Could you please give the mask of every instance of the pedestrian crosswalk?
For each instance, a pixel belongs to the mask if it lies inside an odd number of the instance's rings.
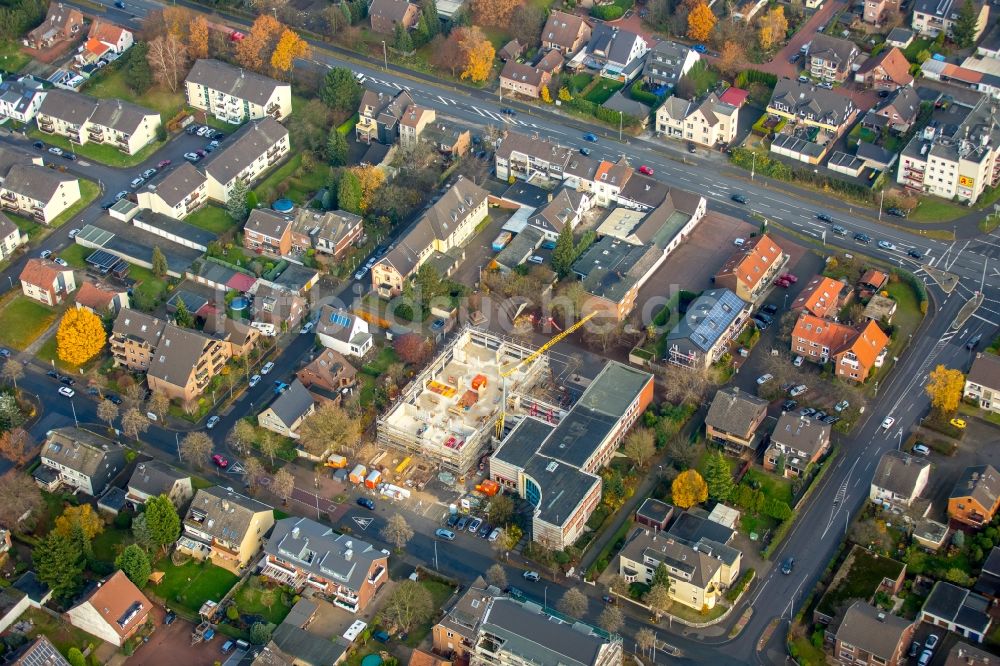
[[[530,124],[524,121],[497,112],[481,109],[472,105],[471,109],[479,115],[492,121],[503,123],[507,123],[516,126],[529,126]]]

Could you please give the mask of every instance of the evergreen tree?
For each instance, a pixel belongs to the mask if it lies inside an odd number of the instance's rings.
[[[394,45],[397,50],[402,53],[407,53],[411,51],[413,47],[413,43],[408,30],[401,24],[397,24],[395,32]]]
[[[247,198],[249,190],[245,181],[238,178],[235,183],[231,191],[227,201],[227,212],[237,223],[242,222],[248,217],[247,202]]]
[[[324,104],[332,109],[346,111],[355,112],[361,99],[362,87],[355,77],[353,72],[346,68],[336,67],[328,71],[319,90],[319,97]]]
[[[662,562],[654,571],[650,586],[653,587],[659,585],[665,585],[669,590],[670,580],[669,572],[664,564]]]
[[[50,588],[55,596],[64,599],[70,599],[78,592],[83,581],[84,563],[83,554],[72,538],[52,532],[35,546],[32,553],[33,564],[38,578]]]
[[[161,495],[149,499],[146,503],[145,518],[145,526],[153,542],[165,552],[167,547],[176,541],[180,533],[180,519],[175,506],[166,495]]]
[[[176,303],[176,310],[174,316],[174,320],[176,325],[183,328],[192,328],[194,324],[194,318],[188,309],[182,298],[178,295]]]
[[[422,17],[425,21],[427,30],[428,40],[441,32],[441,26],[440,19],[436,4],[436,0],[425,0],[422,4]]]
[[[350,170],[345,170],[341,176],[338,191],[338,202],[341,209],[357,214],[361,214],[362,187],[359,178]]]
[[[154,246],[152,253],[151,264],[153,274],[158,278],[162,278],[167,274],[168,268],[167,261],[163,253],[158,246]]]
[[[148,60],[148,43],[138,41],[126,52],[124,67],[126,85],[134,92],[138,94],[144,93],[153,85],[153,75]]]
[[[965,0],[964,4],[959,8],[958,15],[952,27],[952,35],[957,45],[963,48],[969,48],[975,44],[977,23],[979,14],[977,7],[972,0]]]
[[[115,560],[115,566],[123,571],[128,578],[138,587],[142,588],[146,583],[151,573],[151,566],[148,555],[141,547],[135,544],[129,544]]]
[[[347,163],[349,147],[345,137],[341,134],[336,126],[331,127],[327,143],[327,159],[330,165],[336,167],[343,166]]]
[[[575,250],[573,236],[573,229],[571,223],[567,223],[560,232],[551,259],[552,265],[558,276],[562,278],[569,274],[573,262],[575,258]]]
[[[418,48],[424,46],[429,42],[431,37],[425,13],[421,13],[418,19],[418,22],[412,36],[413,45]]]
[[[705,480],[708,486],[710,498],[724,502],[732,497],[735,487],[732,476],[731,465],[722,452],[718,451],[708,457]]]

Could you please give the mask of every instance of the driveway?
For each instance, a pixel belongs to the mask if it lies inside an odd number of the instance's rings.
[[[140,647],[126,662],[131,666],[175,666],[180,663],[189,666],[208,666],[224,659],[221,649],[227,638],[219,633],[212,640],[191,646],[191,634],[194,628],[192,623],[179,618],[169,626],[163,625],[164,610],[156,606],[153,611],[155,630],[147,643]]]
[[[782,49],[767,63],[754,66],[758,69],[781,76],[793,78],[797,77],[799,73],[798,64],[793,64],[788,61],[795,54],[800,52],[803,45],[812,40],[818,29],[827,23],[834,14],[848,7],[848,3],[837,0],[827,0],[821,9],[817,12],[799,29]]]

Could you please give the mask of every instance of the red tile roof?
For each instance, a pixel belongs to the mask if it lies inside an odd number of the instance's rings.
[[[741,107],[745,103],[749,96],[749,92],[743,89],[735,87],[730,87],[719,96],[719,101],[726,104],[737,107]]]
[[[839,306],[839,296],[844,287],[843,283],[825,276],[817,276],[809,282],[792,304],[791,310],[804,309],[809,313],[818,317],[830,317],[835,315]]]
[[[50,291],[55,281],[64,269],[50,260],[44,259],[33,258],[28,260],[21,274],[19,279],[23,282],[43,288]]]
[[[81,306],[86,307],[97,312],[103,312],[108,310],[113,300],[120,292],[107,286],[96,284],[88,280],[84,281],[76,295],[76,303]]]
[[[149,600],[128,578],[122,571],[118,570],[99,587],[93,593],[84,603],[90,604],[108,625],[122,637],[130,636],[137,627],[142,625],[152,608],[152,604]],[[142,604],[137,613],[126,622],[121,623],[118,621],[124,619],[135,603]]]

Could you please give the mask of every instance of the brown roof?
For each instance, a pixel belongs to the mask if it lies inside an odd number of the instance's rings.
[[[735,387],[719,390],[715,395],[705,419],[706,424],[719,430],[738,435],[744,435],[749,431],[753,423],[759,420],[767,409],[768,401]]]
[[[544,81],[546,72],[529,65],[524,64],[513,61],[508,61],[505,65],[501,73],[501,78],[520,83],[526,83],[536,88],[540,87]]]
[[[524,51],[524,47],[517,39],[513,39],[506,44],[497,54],[497,57],[504,61],[514,59],[520,56]]]
[[[95,283],[85,279],[76,295],[76,304],[99,312],[108,310],[115,297],[122,292],[105,285]]]
[[[888,279],[888,275],[876,269],[870,269],[861,276],[860,284],[870,286],[879,289],[884,286]]]
[[[767,233],[753,238],[735,253],[717,273],[717,277],[732,274],[737,280],[753,290],[768,273],[773,265],[780,260],[783,253],[781,248]]]
[[[451,666],[453,661],[443,659],[437,656],[422,650],[414,650],[408,663],[409,666]]]
[[[891,658],[898,648],[905,632],[912,623],[900,617],[888,614],[863,601],[856,601],[846,612],[843,620],[836,634],[837,640],[848,643],[885,660]]]
[[[801,416],[797,413],[785,412],[780,417],[771,436],[772,442],[783,445],[796,451],[800,451],[811,457],[815,455],[829,445],[832,426],[819,420]]]
[[[910,65],[903,53],[898,47],[893,47],[866,61],[860,68],[858,73],[863,75],[868,73],[877,67],[881,67],[892,82],[902,86],[910,85],[914,79],[909,70]]]
[[[339,388],[343,379],[352,384],[357,373],[355,369],[343,355],[333,349],[327,348],[313,361],[298,371],[296,376],[307,388],[311,388],[315,385],[328,390],[335,390]]]
[[[559,11],[552,11],[542,31],[542,42],[552,43],[567,49],[572,49],[577,39],[587,24],[585,20],[581,17]]]
[[[395,23],[401,23],[405,18],[412,4],[406,0],[373,0],[370,6],[369,12],[369,16],[380,18],[384,18]]]
[[[430,114],[436,114],[433,110],[425,107],[419,106],[415,104],[411,104],[406,109],[400,121],[401,126],[413,127],[417,127],[423,117]]]
[[[555,50],[550,50],[537,62],[536,66],[538,69],[553,73],[564,64],[564,59],[561,53]]]
[[[52,261],[45,259],[33,258],[28,260],[20,275],[20,280],[29,284],[44,288],[47,290],[51,289],[54,282],[63,271],[70,271],[61,267]]]
[[[963,642],[958,642],[951,649],[948,654],[943,666],[997,666],[1000,662],[1000,658],[981,649]]]
[[[835,315],[839,306],[839,296],[844,287],[843,283],[825,276],[816,276],[806,285],[792,304],[791,310],[803,309],[809,313],[818,317],[829,317]]]
[[[1000,356],[988,353],[979,353],[970,370],[966,379],[971,382],[989,388],[996,389],[1000,389]]]
[[[142,624],[152,608],[151,602],[128,578],[123,571],[118,570],[99,587],[92,594],[84,603],[91,605],[110,627],[123,637],[129,635],[137,625]],[[132,617],[128,617],[133,609],[133,604],[140,604],[138,611]]]
[[[864,354],[859,356],[859,361],[869,369],[877,355],[888,340],[875,323],[870,321],[861,332],[847,325],[803,313],[796,322],[792,335],[793,342],[801,338],[808,341],[817,343],[821,347],[828,348],[831,356],[850,349],[854,350],[857,356],[859,350]],[[859,345],[854,344],[863,336],[867,336],[869,342]],[[865,351],[874,348],[880,339],[882,343],[875,352]],[[879,331],[877,335],[870,329],[872,325]]]

